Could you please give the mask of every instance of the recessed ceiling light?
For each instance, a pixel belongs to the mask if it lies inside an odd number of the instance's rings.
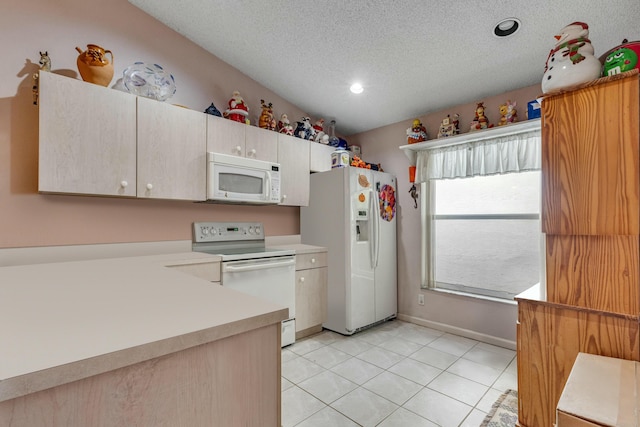
[[[502,37],[507,37],[512,35],[518,31],[521,25],[520,21],[516,18],[508,18],[501,21],[494,27],[493,34],[497,37],[504,38]]]
[[[351,92],[355,94],[359,94],[363,92],[363,86],[359,83],[355,83],[351,85],[350,90]]]

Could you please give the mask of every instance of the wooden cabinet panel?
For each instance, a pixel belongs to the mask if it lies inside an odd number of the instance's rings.
[[[310,172],[309,167],[309,161],[310,141],[282,134],[278,134],[278,162],[281,166],[281,205],[298,206],[307,206],[309,202]]]
[[[246,130],[245,151],[246,157],[277,163],[278,159],[278,146],[277,142],[278,134],[275,132],[252,126],[248,126]]]
[[[317,253],[301,254],[296,254],[296,270],[300,270],[312,268],[326,267],[328,265],[327,260],[327,252],[315,252]]]
[[[599,84],[545,98],[542,104],[542,227],[544,232],[550,234],[612,235],[635,234],[640,233],[639,190],[638,169],[639,165],[638,134],[639,103],[637,73],[629,77],[606,80]]]
[[[202,113],[149,99],[138,97],[138,197],[202,201],[206,200],[206,118]]]
[[[215,116],[207,115],[207,151],[230,155],[250,158],[272,162],[277,162],[278,154],[277,133],[253,126],[248,125]]]
[[[576,236],[546,235],[546,273],[547,301],[628,315],[640,315],[640,278],[639,262],[640,252],[638,236]]]
[[[315,142],[310,144],[310,172],[321,172],[330,170],[332,162],[331,153],[337,149],[334,147]]]
[[[41,72],[39,80],[40,99],[39,108],[39,163],[38,190],[43,192],[68,193],[136,197],[136,97],[123,92],[48,72]]]
[[[615,315],[597,311],[525,300],[518,300],[518,376],[519,424],[525,426],[550,426],[554,424],[557,404],[578,352],[594,354],[631,360],[640,360],[640,349],[638,341],[639,325],[637,317]]]
[[[322,267],[296,271],[296,331],[303,331],[312,327],[320,325],[326,320],[327,310],[327,293],[328,267]]]

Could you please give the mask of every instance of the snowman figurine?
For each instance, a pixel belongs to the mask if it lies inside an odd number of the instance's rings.
[[[574,86],[600,77],[601,69],[600,61],[593,55],[594,51],[588,36],[588,24],[580,22],[575,22],[561,29],[559,34],[555,35],[557,42],[554,48],[549,52],[541,85],[543,93],[547,93],[557,90]]]

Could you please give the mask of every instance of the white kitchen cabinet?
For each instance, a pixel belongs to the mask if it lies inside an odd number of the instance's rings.
[[[332,153],[336,150],[336,147],[331,146],[315,142],[311,142],[310,145],[310,161],[309,163],[311,172],[320,172],[327,171],[331,169],[331,157]]]
[[[206,199],[206,119],[205,114],[71,78],[51,73],[42,72],[39,79],[39,191],[43,192],[190,200],[201,201]]]
[[[278,135],[276,132],[245,124],[211,115],[207,115],[207,144],[206,151],[256,159],[272,162],[277,162],[278,154],[277,150],[278,146],[277,141]]]
[[[322,331],[322,323],[326,321],[327,313],[328,283],[327,250],[320,252],[296,254],[296,339],[297,339]]]
[[[44,192],[136,197],[136,97],[123,92],[48,72],[41,72],[39,79],[39,165],[38,190]]]
[[[310,141],[283,134],[278,134],[278,162],[281,166],[281,201],[280,205],[297,206],[307,206],[309,202],[310,168],[309,166],[310,146]]]
[[[145,98],[138,97],[137,154],[138,181],[137,186],[137,197],[145,198],[175,199],[201,201],[206,200],[206,117],[203,113]]]

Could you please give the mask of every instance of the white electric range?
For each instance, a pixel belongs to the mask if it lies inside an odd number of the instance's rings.
[[[266,247],[263,224],[258,222],[198,222],[193,224],[192,251],[201,252],[219,255],[222,261],[221,274],[221,285],[248,294],[265,299],[288,308],[290,317],[282,322],[282,347],[295,342],[295,250],[279,249]]]

